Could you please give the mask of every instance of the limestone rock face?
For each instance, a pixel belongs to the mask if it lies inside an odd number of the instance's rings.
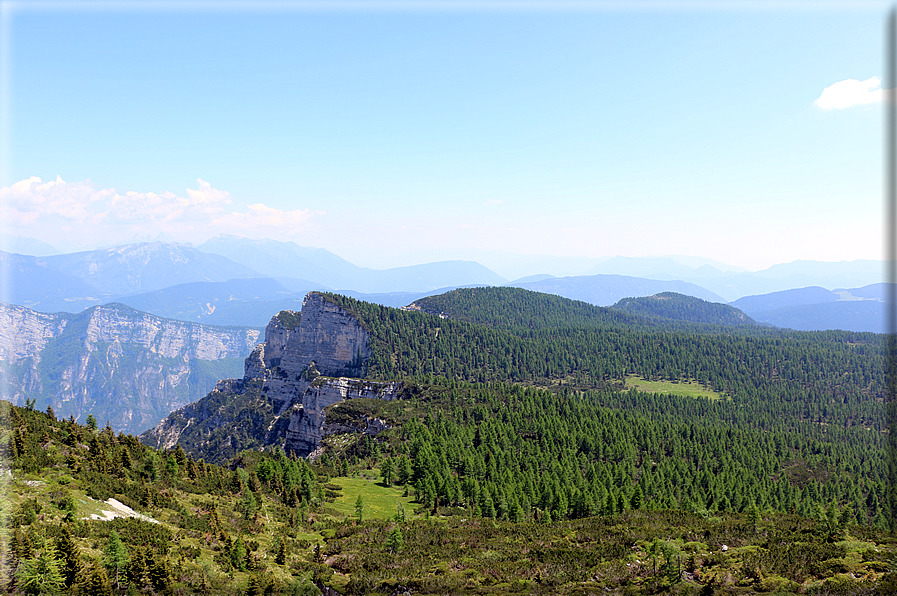
[[[297,327],[289,327],[283,319],[288,317],[301,319],[301,315],[292,311],[284,311],[271,319],[266,328],[265,333],[265,338],[264,349],[261,355],[262,360],[267,368],[272,368],[279,365],[283,357],[286,346],[290,342],[290,338],[298,333]]]
[[[13,403],[22,404],[28,399],[35,399],[40,410],[51,404],[57,416],[72,416],[82,421],[91,413],[102,423],[109,421],[117,431],[140,432],[157,423],[167,414],[207,393],[222,371],[231,371],[258,340],[259,330],[239,327],[219,327],[166,319],[116,304],[93,307],[77,314],[66,313],[44,314],[22,307],[0,303],[0,373]]]
[[[300,367],[305,368],[313,361],[322,375],[335,376],[350,372],[356,374],[361,373],[361,363],[371,355],[368,346],[369,335],[355,317],[335,304],[326,301],[323,295],[313,291],[307,295],[303,304],[302,316],[297,340],[288,342],[284,350],[282,366],[290,366],[290,372],[294,372]]]
[[[300,316],[291,311],[285,311],[273,317],[266,328],[265,343],[257,347],[247,360],[244,379],[264,379],[264,391],[278,414],[302,397],[309,385],[310,381],[320,375],[331,376],[361,373],[363,360],[371,354],[368,347],[369,334],[351,314],[326,300],[322,294],[313,292],[306,296]],[[289,324],[298,318],[299,324],[291,328]]]
[[[358,379],[339,378],[328,379],[321,384],[316,383],[306,389],[298,406],[292,409],[288,428],[285,434],[284,448],[289,451],[295,451],[303,455],[307,455],[316,449],[325,434],[326,413],[325,408],[346,399],[365,398],[392,400],[397,398],[401,389],[401,383],[382,383],[365,381]]]
[[[400,383],[385,383],[362,380],[365,360],[370,356],[369,333],[352,314],[327,300],[323,294],[312,292],[306,296],[301,314],[286,310],[272,317],[265,331],[265,342],[256,346],[245,362],[243,379],[227,379],[219,382],[214,393],[172,414],[158,426],[140,437],[149,445],[169,447],[181,441],[182,445],[211,445],[211,439],[203,439],[219,433],[229,433],[231,440],[237,434],[229,431],[250,413],[257,414],[259,404],[249,394],[250,390],[264,396],[272,414],[264,420],[264,437],[253,437],[254,444],[242,447],[277,445],[305,457],[319,447],[322,437],[327,433],[325,408],[343,400],[357,398],[396,399],[404,386]],[[221,406],[223,393],[229,395],[226,407]],[[372,422],[372,434],[383,429]],[[201,425],[203,436],[192,436]],[[201,455],[210,461],[209,454],[195,453],[197,457]],[[244,404],[245,413],[236,404]]]
[[[24,307],[0,303],[0,361],[12,363],[17,363],[25,359],[34,358],[39,362],[40,353],[50,339],[61,334],[68,323],[68,317],[37,312]]]

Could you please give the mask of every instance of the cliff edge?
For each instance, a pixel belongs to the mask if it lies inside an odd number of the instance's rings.
[[[364,381],[364,363],[370,355],[368,332],[352,314],[327,299],[323,293],[311,292],[305,298],[301,312],[283,311],[272,317],[265,331],[265,341],[255,347],[245,361],[243,378],[220,380],[214,390],[204,398],[172,413],[157,426],[141,435],[141,440],[151,446],[166,449],[180,443],[185,450],[209,461],[223,461],[244,449],[278,446],[304,457],[316,450],[325,432],[326,408],[342,400],[357,398],[395,399],[401,394],[402,384]]]

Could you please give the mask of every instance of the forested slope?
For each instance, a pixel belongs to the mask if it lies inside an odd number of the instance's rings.
[[[744,511],[751,506],[809,516],[833,502],[850,509],[851,518],[868,525],[886,526],[886,445],[882,433],[858,427],[844,429],[776,416],[762,417],[754,410],[729,401],[608,390],[552,393],[546,390],[501,384],[464,384],[438,379],[421,393],[432,414],[402,425],[398,470],[404,470],[426,502],[431,505],[473,507],[479,515],[520,520],[549,512],[553,518],[576,518],[622,511],[636,502],[653,509]]]
[[[799,332],[750,327],[728,328],[722,326],[689,324],[688,329],[668,330],[658,322],[573,301],[511,288],[479,288],[452,292],[416,302],[419,307],[441,315],[396,310],[329,294],[328,298],[355,315],[371,334],[371,356],[366,365],[367,378],[394,379],[430,373],[460,380],[551,385],[562,382],[581,388],[612,386],[632,373],[647,379],[694,380],[730,397],[762,421],[780,417],[789,421],[808,420],[845,427],[859,425],[880,430],[886,428],[882,408],[884,361],[880,335],[837,331]]]
[[[652,296],[622,299],[609,308],[644,316],[669,320],[720,325],[728,327],[757,326],[757,323],[743,312],[729,305],[705,301],[701,299],[672,292],[664,292]]]

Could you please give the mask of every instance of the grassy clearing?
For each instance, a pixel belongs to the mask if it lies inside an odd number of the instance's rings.
[[[716,392],[710,389],[704,387],[699,383],[695,381],[671,381],[667,380],[655,381],[649,381],[635,375],[627,375],[625,382],[626,388],[634,388],[639,391],[649,393],[672,394],[697,398],[702,398],[714,400],[726,399],[725,395]]]
[[[338,511],[343,515],[354,516],[357,497],[361,495],[364,505],[363,519],[390,519],[396,514],[397,504],[401,503],[406,513],[406,520],[414,517],[413,510],[416,505],[410,497],[402,497],[404,490],[398,487],[386,487],[381,484],[379,470],[364,471],[359,477],[335,477],[330,480],[331,484],[336,484],[342,487],[341,495],[332,503],[327,506]]]

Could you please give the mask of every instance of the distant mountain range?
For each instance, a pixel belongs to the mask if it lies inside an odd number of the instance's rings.
[[[298,278],[312,280],[334,290],[351,290],[364,293],[425,292],[441,288],[471,285],[501,285],[509,281],[482,265],[472,261],[453,260],[380,270],[359,267],[323,249],[302,247],[292,242],[281,242],[270,240],[255,240],[224,235],[220,235],[197,247],[202,251],[221,255],[261,273],[276,278]]]
[[[119,302],[159,316],[212,324],[262,326],[279,310],[298,310],[306,293],[314,290],[335,291],[361,300],[396,307],[459,287],[509,285],[610,307],[622,299],[674,292],[718,303],[729,302],[759,322],[803,330],[841,328],[862,331],[883,331],[884,305],[880,286],[882,265],[879,261],[827,262],[797,261],[753,273],[706,259],[684,257],[581,259],[587,275],[556,277],[548,273],[529,276],[510,282],[477,262],[453,260],[379,270],[360,267],[324,249],[271,240],[257,240],[221,235],[197,247],[177,243],[149,242],[75,253],[38,257],[0,251],[0,264],[6,280],[0,289],[0,300],[45,312],[75,312],[104,303]],[[545,265],[563,261],[537,257]]]
[[[617,275],[592,275],[557,278],[553,277],[534,281],[515,282],[508,285],[534,291],[552,294],[601,306],[611,306],[623,298],[648,296],[664,292],[674,292],[691,296],[711,302],[726,303],[723,298],[695,284],[679,281],[665,281]]]
[[[690,282],[721,296],[726,301],[733,301],[745,296],[762,294],[812,286],[820,286],[830,288],[854,288],[881,282],[883,278],[883,264],[879,261],[867,260],[828,262],[800,260],[772,266],[764,270],[753,272],[712,262],[691,266],[683,263],[684,258],[636,258],[614,257],[590,269],[588,274],[620,274],[649,279]]]
[[[877,283],[858,288],[830,290],[817,286],[781,291],[762,295],[744,297],[730,303],[758,321],[776,326],[806,331],[836,329],[884,333],[887,306],[885,302],[886,283]]]
[[[9,303],[23,305],[44,312],[78,312],[88,307],[113,301],[119,297],[140,292],[153,291],[181,283],[201,281],[213,282],[260,275],[252,270],[218,255],[204,253],[188,245],[170,243],[152,242],[76,253],[39,257],[0,252],[0,262],[7,274],[8,287],[4,288],[2,299]]]

